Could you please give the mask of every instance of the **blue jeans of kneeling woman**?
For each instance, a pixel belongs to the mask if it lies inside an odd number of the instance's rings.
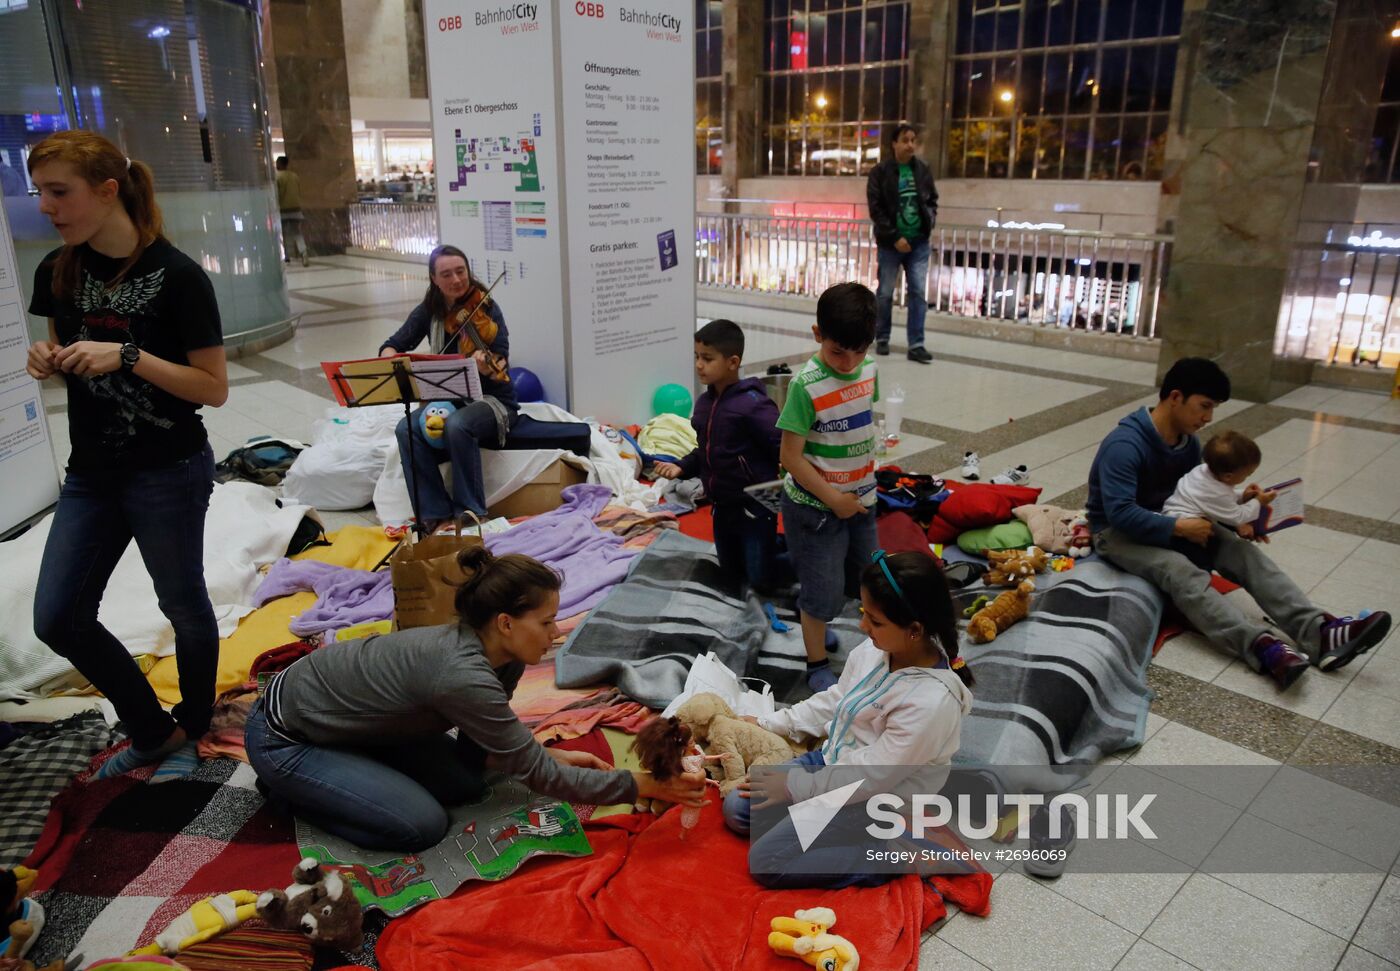
[[[836,889],[853,886],[869,887],[883,885],[899,875],[894,873],[862,873],[866,846],[825,846],[803,851],[789,816],[784,812],[782,821],[753,841],[749,851],[749,867],[752,878],[762,886],[774,889],[819,888]],[[739,836],[750,836],[752,799],[743,797],[736,788],[723,801],[722,811],[726,825]],[[785,764],[810,772],[822,769],[825,765],[820,749],[802,755]],[[845,812],[864,812],[860,806],[848,808]]]
[[[295,741],[269,726],[262,701],[258,701],[248,716],[245,732],[246,754],[260,781],[275,798],[290,805],[296,815],[360,847],[418,852],[436,844],[446,836],[449,820],[446,806],[478,802],[489,790],[483,778],[485,754],[473,741],[441,733],[372,747],[336,748]]]

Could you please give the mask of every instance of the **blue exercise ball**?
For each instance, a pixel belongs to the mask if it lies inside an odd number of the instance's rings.
[[[417,415],[420,432],[430,446],[440,449],[446,449],[447,443],[445,435],[447,418],[456,410],[456,406],[449,402],[433,402],[420,410]]]
[[[511,381],[515,388],[517,398],[519,402],[539,402],[545,400],[545,393],[540,379],[531,371],[523,367],[513,367],[508,370]]]

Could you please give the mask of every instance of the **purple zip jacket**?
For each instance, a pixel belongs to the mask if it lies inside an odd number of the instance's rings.
[[[696,402],[691,421],[697,434],[698,447],[678,463],[685,478],[700,476],[707,494],[713,502],[739,502],[746,486],[777,479],[781,434],[775,425],[780,413],[759,379],[746,377],[716,396],[712,385]]]

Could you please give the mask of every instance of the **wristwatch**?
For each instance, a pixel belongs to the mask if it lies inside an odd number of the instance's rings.
[[[120,349],[121,370],[127,372],[131,372],[139,360],[141,353],[140,347],[132,343],[124,343]]]

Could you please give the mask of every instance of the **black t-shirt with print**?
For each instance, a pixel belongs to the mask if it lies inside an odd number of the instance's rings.
[[[146,354],[180,365],[188,365],[188,352],[223,344],[220,317],[212,284],[201,267],[162,238],[148,247],[118,285],[107,288],[125,261],[106,257],[84,244],[78,247],[79,270],[77,291],[57,298],[50,290],[55,250],[37,267],[30,313],[54,319],[58,343],[65,346],[83,340],[135,344]],[[202,450],[208,438],[195,403],[179,398],[128,372],[120,371],[87,377],[66,374],[71,452],[68,469],[86,471],[125,470],[169,466]]]

